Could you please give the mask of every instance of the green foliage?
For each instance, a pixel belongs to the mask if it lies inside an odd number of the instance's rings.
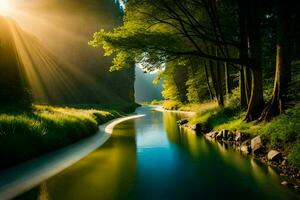
[[[296,143],[292,146],[291,151],[288,157],[288,159],[293,165],[299,169],[300,169],[300,139],[298,139]]]
[[[268,136],[270,138],[272,146],[280,148],[284,147],[285,145],[289,145],[300,139],[300,123],[299,125],[300,117],[300,104],[298,103],[292,108],[287,110],[286,113],[279,116],[273,119],[273,120],[266,124],[263,130],[264,135]]]
[[[207,88],[205,84],[204,85],[205,81],[203,76],[203,72],[200,70],[199,70],[195,73],[194,74],[193,69],[190,69],[189,77],[186,83],[187,89],[187,94],[188,102],[192,103],[201,102],[202,100],[207,98]]]
[[[256,124],[254,123],[248,123],[243,120],[245,113],[237,106],[232,105],[228,107],[224,108],[210,108],[206,110],[198,112],[195,116],[193,116],[189,122],[191,124],[202,123],[213,129],[218,131],[224,129],[234,131],[239,131],[251,135],[262,135],[266,139],[270,141],[271,147],[283,150],[288,154],[289,161],[296,167],[300,167],[300,123],[299,125],[300,117],[300,103],[297,103],[295,106],[287,110],[286,113],[274,118],[274,119],[269,122]]]
[[[231,93],[226,95],[226,105],[230,107],[233,106],[241,105],[240,104],[240,89],[241,88],[238,87],[234,88],[231,92]]]
[[[164,100],[163,103],[163,108],[169,110],[174,110],[185,111],[198,112],[199,116],[202,115],[199,113],[205,113],[205,111],[217,109],[217,103],[215,102],[210,102],[196,103],[192,103],[184,104],[180,102],[172,100]],[[192,120],[194,119],[193,117]]]
[[[288,89],[288,94],[287,98],[291,101],[299,101],[300,97],[300,60],[299,60],[292,63],[292,80]]]
[[[161,105],[163,102],[155,99],[151,101],[150,105]]]
[[[102,111],[94,109],[83,109],[65,108],[45,106],[35,106],[32,112],[0,114],[0,154],[1,158],[0,165],[0,169],[34,157],[67,145],[75,142],[94,133],[98,130],[98,125],[112,119],[113,118],[119,116],[116,112]]]
[[[178,101],[172,100],[167,100],[169,101],[164,101],[163,106],[164,109],[169,110],[178,110],[182,105],[182,103]]]
[[[287,110],[285,114],[280,115],[264,125],[261,125],[261,130],[264,136],[270,140],[271,146],[275,148],[279,148],[285,150],[288,154],[288,158],[291,163],[296,167],[300,168],[300,123],[299,125],[300,117],[300,103],[297,103],[295,106]]]
[[[177,102],[186,103],[187,101],[187,88],[186,83],[188,79],[188,70],[187,70],[185,65],[181,63],[177,62],[169,62],[166,67],[162,75],[161,75],[164,81],[163,82],[163,90],[162,94],[165,99],[170,100],[179,101]]]
[[[180,101],[180,94],[178,88],[177,88],[175,83],[174,82],[174,78],[168,77],[169,78],[165,78],[163,84],[163,89],[162,94],[165,99],[169,100]]]
[[[149,71],[159,68],[164,70],[161,78],[163,82],[163,95],[166,100],[163,106],[167,109],[188,109],[201,110],[188,123],[204,123],[217,130],[228,129],[233,131],[238,130],[245,133],[256,135],[261,134],[271,142],[271,146],[284,149],[291,153],[291,158],[296,166],[299,159],[297,152],[299,148],[296,144],[299,139],[299,107],[297,103],[299,99],[299,63],[294,63],[292,81],[289,89],[288,100],[296,105],[288,110],[285,114],[279,116],[267,123],[247,123],[243,120],[246,112],[240,108],[240,88],[233,89],[231,93],[226,95],[226,108],[210,107],[206,109],[192,105],[208,99],[207,81],[211,86],[216,96],[220,96],[225,90],[224,85],[228,85],[232,88],[237,87],[238,83],[237,77],[238,69],[234,69],[231,62],[227,62],[229,76],[225,77],[225,71],[221,67],[225,63],[211,57],[224,53],[226,57],[234,58],[250,51],[250,59],[255,59],[256,55],[251,48],[245,46],[245,53],[236,46],[242,42],[238,34],[239,20],[243,17],[236,11],[243,11],[243,6],[238,7],[236,3],[225,1],[216,2],[216,5],[210,4],[206,6],[196,1],[158,1],[129,0],[127,6],[124,25],[110,32],[101,31],[95,34],[94,39],[90,44],[96,46],[100,45],[104,47],[106,55],[116,55],[111,70],[116,70],[130,66],[132,62],[139,62]],[[264,97],[267,101],[272,98],[274,81],[276,49],[276,26],[273,20],[277,17],[276,5],[263,5],[258,13],[252,16],[245,15],[245,21],[254,16],[253,23],[246,23],[245,30],[252,30],[256,22],[261,17],[261,24],[265,25],[257,28],[262,29],[258,39],[250,42],[254,46],[261,39],[263,48],[255,50],[262,59],[258,63],[262,64],[264,88]],[[211,19],[209,5],[216,6],[216,19]],[[255,94],[261,94],[259,90],[255,91],[257,87],[253,87],[252,96],[255,101]],[[230,43],[226,45],[220,44],[220,38]],[[224,84],[227,77],[229,83]],[[260,82],[253,82],[259,86]],[[250,114],[255,111],[249,110]],[[211,55],[207,57],[202,54]],[[197,52],[195,55],[190,52]],[[293,149],[289,148],[294,145]],[[254,66],[246,66],[252,68]]]
[[[223,125],[234,120],[239,119],[242,113],[241,109],[237,106],[233,107],[229,107],[223,108],[217,107],[210,109],[205,110],[198,113],[190,120],[189,124],[203,123],[207,124],[210,128],[215,128],[216,130],[224,128],[224,127],[220,125]]]
[[[174,45],[176,41],[174,37],[169,33],[154,31],[150,31],[144,27],[129,23],[121,27],[115,29],[111,32],[106,32],[103,30],[94,34],[94,39],[88,43],[95,47],[102,45],[105,51],[105,56],[110,56],[114,53],[116,55],[113,60],[113,64],[111,67],[111,71],[119,70],[124,67],[131,67],[133,62],[142,63],[144,67],[151,71],[162,65],[166,60],[166,54],[161,50],[166,50],[170,51],[177,47]]]

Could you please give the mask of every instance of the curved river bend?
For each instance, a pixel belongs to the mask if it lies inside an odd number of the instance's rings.
[[[300,199],[300,195],[285,188],[280,185],[281,179],[272,168],[262,165],[241,155],[237,152],[226,148],[221,144],[208,141],[194,134],[179,129],[175,122],[185,115],[168,112],[155,112],[145,106],[137,109],[137,114],[146,114],[146,117],[127,121],[119,124],[114,128],[112,137],[101,147],[70,167],[36,187],[16,198],[22,200],[110,200],[114,199],[127,200],[137,200],[194,199],[252,199],[275,200]]]

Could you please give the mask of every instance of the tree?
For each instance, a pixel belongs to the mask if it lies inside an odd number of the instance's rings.
[[[251,121],[258,119],[265,107],[263,95],[263,77],[262,54],[265,50],[262,46],[262,30],[264,25],[262,20],[268,17],[267,10],[272,7],[272,2],[256,0],[201,0],[197,1],[193,0],[163,0],[159,1],[145,0],[129,0],[126,8],[124,25],[111,32],[102,31],[95,34],[92,45],[103,45],[108,55],[116,54],[112,69],[118,69],[126,66],[127,59],[142,63],[149,71],[159,68],[163,68],[170,62],[181,60],[196,59],[205,63],[202,71],[206,78],[205,84],[211,97],[215,96],[220,106],[224,106],[224,94],[230,93],[230,72],[239,70],[239,80],[241,107],[247,108],[245,119]],[[288,51],[286,40],[280,39],[277,45],[281,46],[277,50],[278,58],[274,90],[272,107],[282,104],[287,86],[283,86],[282,81],[288,82],[289,76],[282,75],[282,62],[287,63],[289,62],[285,52]],[[188,82],[189,88],[194,84],[195,77],[190,77]],[[265,109],[264,113],[270,110],[280,113],[282,108]],[[285,32],[281,31],[281,38],[287,38]],[[284,67],[288,72],[283,74],[289,74],[289,67]],[[278,30],[287,29],[279,26]],[[183,70],[178,68],[174,72]]]
[[[252,121],[257,119],[260,115],[264,107],[263,90],[263,84],[261,62],[261,43],[260,26],[261,10],[262,6],[259,0],[250,0],[242,1],[244,0],[239,0],[238,5],[240,21],[241,44],[240,49],[240,58],[242,59],[251,60],[246,66],[247,67],[243,74],[244,76],[244,83],[246,87],[244,91],[248,100],[247,93],[248,89],[247,86],[248,82],[247,69],[251,70],[251,95],[248,104],[246,116],[246,121]],[[247,63],[246,61],[242,63]]]
[[[265,120],[269,120],[273,117],[284,112],[286,105],[286,101],[287,101],[286,97],[289,83],[291,80],[291,59],[290,52],[292,52],[291,39],[291,27],[292,15],[296,13],[293,9],[297,8],[297,3],[290,2],[288,3],[282,0],[278,0],[277,5],[277,33],[276,56],[276,66],[274,86],[271,100],[267,105],[262,114],[259,120],[261,121]]]

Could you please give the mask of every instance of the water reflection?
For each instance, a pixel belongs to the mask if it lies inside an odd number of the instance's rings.
[[[127,123],[117,125],[112,137],[107,143],[97,150],[71,167],[54,177],[43,183],[38,187],[27,193],[17,198],[18,199],[23,199],[34,200],[32,199],[45,200],[47,199],[52,200],[66,199],[75,200],[96,200],[103,199],[107,200],[114,199],[132,199],[134,185],[136,177],[136,150],[134,126],[134,121],[130,121]]]
[[[146,117],[125,122],[117,126],[114,130],[112,138],[103,146],[76,164],[20,197],[17,199],[82,200],[98,199],[108,200],[113,199],[128,200],[179,199],[254,199],[274,200],[299,199],[298,195],[280,186],[280,180],[277,174],[272,168],[264,166],[254,160],[250,160],[222,144],[208,141],[201,136],[197,136],[189,130],[178,128],[176,121],[184,116],[168,112],[166,113],[153,112],[148,108],[142,107],[137,110],[137,114],[147,114]]]

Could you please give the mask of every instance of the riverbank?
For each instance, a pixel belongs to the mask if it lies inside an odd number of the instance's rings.
[[[0,163],[0,170],[17,164],[44,154],[71,144],[96,133],[99,125],[107,122],[115,118],[120,117],[123,112],[106,107],[103,109],[93,107],[91,108],[80,106],[83,108],[61,107],[45,106],[35,105],[29,110],[15,112],[6,109],[1,111],[0,116],[0,154],[1,158]],[[130,110],[127,106],[124,110],[128,111]]]
[[[86,156],[90,153],[94,151],[101,146],[111,137],[113,128],[120,123],[125,121],[134,119],[144,117],[144,115],[131,115],[129,116],[121,117],[110,121],[106,123],[99,126],[97,133],[87,137],[75,143],[51,152],[31,160],[25,162],[10,168],[0,171],[0,199],[6,200],[7,199],[11,199],[24,192],[33,188],[49,178],[59,173],[72,165]]]
[[[286,110],[286,113],[279,116],[268,122],[260,123],[248,123],[243,120],[246,111],[241,110],[238,105],[232,104],[224,108],[209,106],[205,105],[204,108],[198,110],[197,114],[188,119],[177,122],[180,126],[195,130],[199,134],[203,134],[207,139],[219,142],[224,143],[248,156],[250,156],[278,169],[280,174],[284,178],[282,184],[290,186],[299,189],[300,181],[300,127],[299,123],[300,119],[300,104],[298,103]]]

